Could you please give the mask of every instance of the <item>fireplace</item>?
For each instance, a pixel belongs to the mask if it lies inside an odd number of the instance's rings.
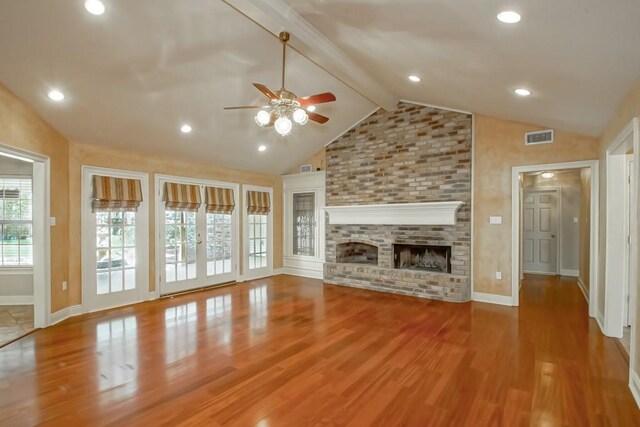
[[[348,242],[344,243],[338,244],[336,248],[336,261],[339,263],[354,263],[361,264],[378,265],[378,247],[368,244],[360,242]]]
[[[404,269],[446,273],[451,273],[451,246],[422,245],[404,244],[394,244],[394,267],[397,269]]]

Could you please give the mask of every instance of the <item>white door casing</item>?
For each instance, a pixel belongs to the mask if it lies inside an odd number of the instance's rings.
[[[523,213],[523,265],[525,273],[546,274],[557,274],[558,264],[558,216],[559,190],[527,190],[524,192]]]
[[[82,171],[82,231],[82,306],[83,312],[91,312],[140,302],[144,300],[149,288],[149,195],[148,174],[121,170],[83,166]],[[92,191],[92,175],[100,175],[131,179],[139,179],[142,184],[143,201],[135,215],[135,287],[129,290],[111,291],[104,293],[98,293],[97,264],[97,228],[96,215],[92,211],[91,203]]]

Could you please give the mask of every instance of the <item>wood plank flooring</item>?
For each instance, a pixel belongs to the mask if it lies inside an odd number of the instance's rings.
[[[402,426],[640,426],[640,413],[627,386],[628,369],[613,339],[604,337],[593,320],[588,319],[586,303],[574,280],[532,276],[523,284],[520,309],[477,303],[454,304],[327,285],[319,281],[288,276],[275,277],[79,317],[34,333],[0,350],[0,425],[110,425],[303,426],[307,425]]]

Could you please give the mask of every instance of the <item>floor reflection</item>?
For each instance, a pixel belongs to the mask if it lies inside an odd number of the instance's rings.
[[[268,290],[266,285],[256,287],[249,290],[250,317],[249,322],[250,335],[253,336],[257,333],[259,334],[263,333],[267,323],[268,315]]]
[[[138,356],[138,337],[137,320],[135,316],[129,316],[99,323],[96,326],[96,349],[98,365],[98,383],[100,392],[119,387],[116,397],[121,398],[129,397],[137,392]],[[126,383],[127,387],[120,387]]]
[[[232,335],[232,324],[231,320],[232,314],[232,298],[231,294],[226,294],[207,299],[206,304],[206,313],[208,328],[219,328],[219,337],[218,344],[225,345],[230,344]],[[217,322],[219,319],[221,322]]]
[[[194,353],[197,348],[197,324],[198,312],[196,301],[190,303],[165,309],[165,360],[167,364],[175,362]]]

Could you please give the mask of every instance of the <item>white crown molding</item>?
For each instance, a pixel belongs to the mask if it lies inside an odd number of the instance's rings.
[[[456,212],[464,203],[459,201],[451,202],[437,202],[390,204],[335,206],[328,206],[323,208],[329,215],[329,224],[373,225],[456,225]]]
[[[224,0],[227,4],[277,37],[280,31],[286,30],[292,33],[292,38],[288,45],[298,52],[373,103],[389,111],[394,111],[397,105],[398,98],[373,77],[369,72],[338,47],[300,15],[288,4],[282,0],[257,1],[251,0]]]

